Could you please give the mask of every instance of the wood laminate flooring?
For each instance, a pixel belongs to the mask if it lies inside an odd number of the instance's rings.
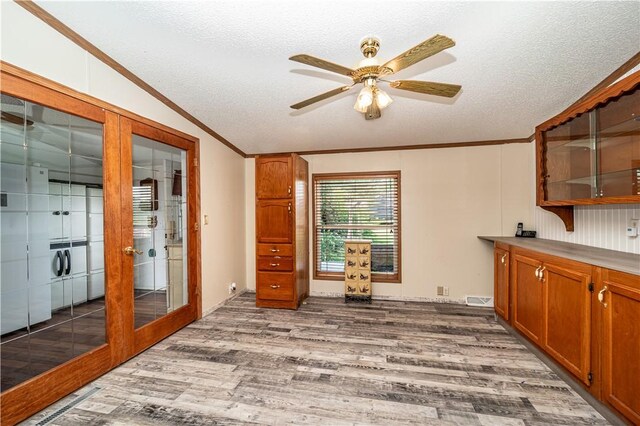
[[[445,304],[375,301],[372,305],[346,304],[340,299],[312,297],[297,311],[256,308],[254,294],[244,294],[30,419],[32,425],[95,387],[100,389],[52,422],[58,425],[120,425],[303,424],[341,425],[346,424],[495,425],[608,424],[603,418],[545,365],[496,322],[491,309]]]

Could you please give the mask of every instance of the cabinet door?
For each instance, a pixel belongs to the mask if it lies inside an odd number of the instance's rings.
[[[536,273],[541,266],[541,261],[518,254],[515,254],[512,273],[514,296],[514,326],[537,344],[541,345],[542,341],[543,323],[543,283],[538,277]]]
[[[591,339],[591,293],[588,286],[591,281],[590,266],[586,265],[582,266],[562,265],[545,262],[541,271],[544,288],[545,311],[544,316],[544,339],[543,348],[561,364],[587,385],[589,385],[588,375],[591,367],[590,351]]]
[[[638,387],[640,375],[640,277],[613,271],[603,270],[604,274],[601,293],[603,297],[601,307],[603,314],[603,346],[602,350],[603,374],[603,396],[605,400],[623,414],[635,424],[640,424],[640,393]]]
[[[506,320],[509,320],[509,252],[499,248],[494,249],[494,308],[496,313]]]
[[[289,198],[292,196],[292,158],[290,157],[274,157],[260,158],[256,159],[256,197],[259,199],[266,199]]]
[[[260,243],[291,243],[293,231],[292,221],[293,215],[291,202],[287,200],[272,200],[266,201],[258,200],[256,207],[256,227],[257,241]]]

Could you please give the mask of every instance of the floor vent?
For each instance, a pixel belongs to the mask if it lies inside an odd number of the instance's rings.
[[[486,296],[466,296],[465,301],[466,305],[470,306],[481,307],[494,307],[494,298]]]
[[[80,403],[88,398],[95,393],[101,389],[97,387],[94,387],[82,395],[73,400],[72,401],[36,423],[36,426],[43,426],[48,424],[55,420]]]

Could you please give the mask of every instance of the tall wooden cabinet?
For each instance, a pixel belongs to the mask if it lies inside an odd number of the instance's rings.
[[[308,296],[309,282],[308,173],[308,163],[297,154],[272,156],[257,156],[256,161],[256,270],[256,306],[263,307],[297,309],[304,298]]]

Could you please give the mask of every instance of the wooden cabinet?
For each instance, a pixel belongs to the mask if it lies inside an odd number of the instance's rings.
[[[602,312],[602,383],[603,399],[634,423],[640,425],[640,276],[632,275],[605,269],[602,274],[602,279],[598,286],[600,305]]]
[[[273,157],[260,157],[256,158],[256,176],[260,179],[256,178],[256,197],[259,199],[290,199],[292,195],[293,185],[293,158],[290,156],[277,156]]]
[[[495,241],[494,248],[495,312],[506,319],[508,314],[511,325],[566,370],[594,396],[634,424],[640,424],[640,276],[621,272],[529,249],[503,241]],[[551,250],[569,253],[575,249],[565,242]],[[616,253],[591,253],[594,259],[607,259]],[[640,262],[640,258],[628,253],[627,260]],[[508,267],[503,261],[509,259]]]
[[[256,204],[256,235],[258,243],[292,243],[293,235],[293,224],[294,222],[292,201],[286,200],[258,200]]]
[[[640,122],[636,119],[640,114],[640,70],[580,103],[572,108],[536,127],[537,173],[537,205],[558,215],[563,220],[568,231],[573,231],[573,205],[640,203]]]
[[[309,279],[308,230],[308,166],[306,161],[296,154],[275,156],[258,156],[256,160],[256,306],[263,307],[297,309],[300,303],[308,294]]]
[[[511,278],[514,295],[514,312],[513,325],[530,339],[539,345],[542,345],[543,317],[543,291],[542,284],[539,278],[539,272],[542,266],[542,262],[530,255],[526,256],[517,252],[513,257],[512,274]]]
[[[510,305],[509,282],[509,273],[510,259],[508,247],[500,247],[497,243],[494,252],[494,305],[496,314],[500,316],[508,322],[510,319]]]
[[[561,364],[585,384],[590,386],[591,359],[590,355],[591,339],[591,302],[592,296],[591,289],[591,266],[556,258],[545,262],[539,273],[544,293],[544,326],[542,347]]]
[[[515,249],[512,278],[514,293],[514,326],[531,340],[537,344],[586,385],[590,385],[591,360],[590,356],[591,336],[591,299],[592,293],[591,266],[551,256]]]

